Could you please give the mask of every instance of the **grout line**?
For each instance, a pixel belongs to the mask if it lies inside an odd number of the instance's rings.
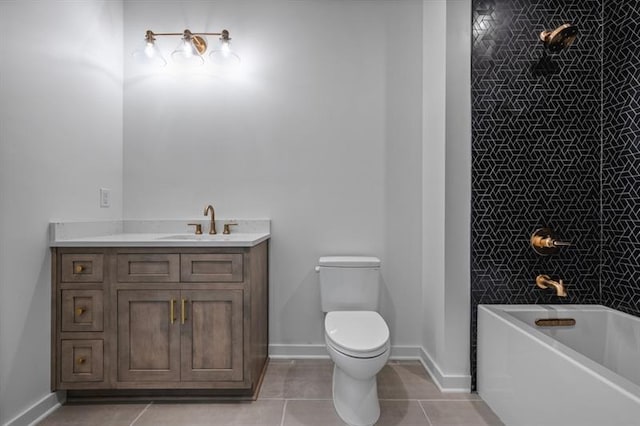
[[[331,398],[286,398],[285,401],[330,401],[333,399]]]
[[[432,423],[430,418],[426,412],[426,411],[421,401],[418,401],[418,403],[423,413],[427,420],[429,426],[433,426],[433,423]]]
[[[452,398],[401,398],[397,399],[391,398],[379,398],[380,401],[404,401],[417,402],[421,401],[432,402],[459,402],[478,401],[482,401],[481,398],[470,399]]]
[[[284,426],[285,416],[287,405],[288,400],[285,399],[284,402],[282,412],[281,422],[280,426]]]
[[[140,418],[149,408],[153,403],[153,401],[151,401],[139,414],[131,423],[130,426],[134,426],[134,425]]]

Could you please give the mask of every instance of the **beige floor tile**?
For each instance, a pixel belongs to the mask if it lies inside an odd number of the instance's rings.
[[[167,426],[184,425],[195,426],[214,425],[237,426],[253,425],[268,426],[280,426],[281,422],[284,401],[280,400],[260,401],[238,403],[224,403],[190,404],[186,403],[176,404],[165,404],[155,403],[148,408],[140,418],[136,421],[134,426]]]
[[[259,399],[268,398],[278,398],[282,399],[284,395],[285,384],[288,371],[295,361],[291,360],[270,360],[267,368],[259,394]]]
[[[332,400],[288,400],[285,411],[283,426],[344,426],[345,424],[338,416],[334,409]]]
[[[70,426],[89,425],[114,426],[129,426],[135,419],[145,408],[148,404],[100,404],[96,405],[64,405],[42,421],[37,425],[44,426],[59,426],[66,425]]]
[[[335,411],[332,400],[288,400],[285,413],[283,426],[342,426],[346,424],[339,417]],[[429,425],[428,421],[417,401],[381,401],[381,414],[376,426],[425,426]]]
[[[416,361],[405,361],[403,362],[392,362],[386,365],[377,376],[378,384],[378,394],[380,399],[392,399],[449,400],[476,400],[480,398],[475,394],[467,393],[441,393],[420,362]]]
[[[429,422],[420,406],[419,402],[415,401],[380,401],[380,406],[381,414],[376,426],[422,426],[429,425]]]
[[[498,426],[503,424],[500,420],[483,401],[420,401],[425,411],[433,426]]]
[[[321,399],[330,399],[332,396],[332,383],[333,365],[330,360],[294,360],[287,363],[278,363],[273,366],[269,365],[259,397],[260,399],[271,398]]]

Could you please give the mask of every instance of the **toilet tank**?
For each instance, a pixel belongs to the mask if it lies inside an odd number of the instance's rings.
[[[320,258],[318,267],[321,295],[321,307],[323,312],[342,310],[366,310],[377,311],[379,302],[380,280],[379,268],[381,260],[375,257],[353,256],[329,256]]]

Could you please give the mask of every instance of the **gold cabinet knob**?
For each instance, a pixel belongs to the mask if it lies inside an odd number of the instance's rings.
[[[86,361],[87,360],[83,357],[78,357],[76,361],[77,364],[84,364]]]
[[[86,308],[82,307],[78,307],[77,309],[76,307],[76,315],[79,316],[86,312]]]
[[[77,274],[79,274],[85,271],[86,269],[84,265],[82,264],[76,264],[74,267],[74,272]]]

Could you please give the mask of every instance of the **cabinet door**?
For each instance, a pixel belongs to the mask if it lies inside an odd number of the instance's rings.
[[[159,381],[180,381],[180,325],[178,316],[180,291],[152,290],[119,290],[117,294],[118,310],[117,314],[118,330],[118,381],[127,381],[152,382]]]
[[[181,291],[182,334],[181,351],[181,380],[186,381],[243,381],[243,290],[239,289],[226,290]]]

